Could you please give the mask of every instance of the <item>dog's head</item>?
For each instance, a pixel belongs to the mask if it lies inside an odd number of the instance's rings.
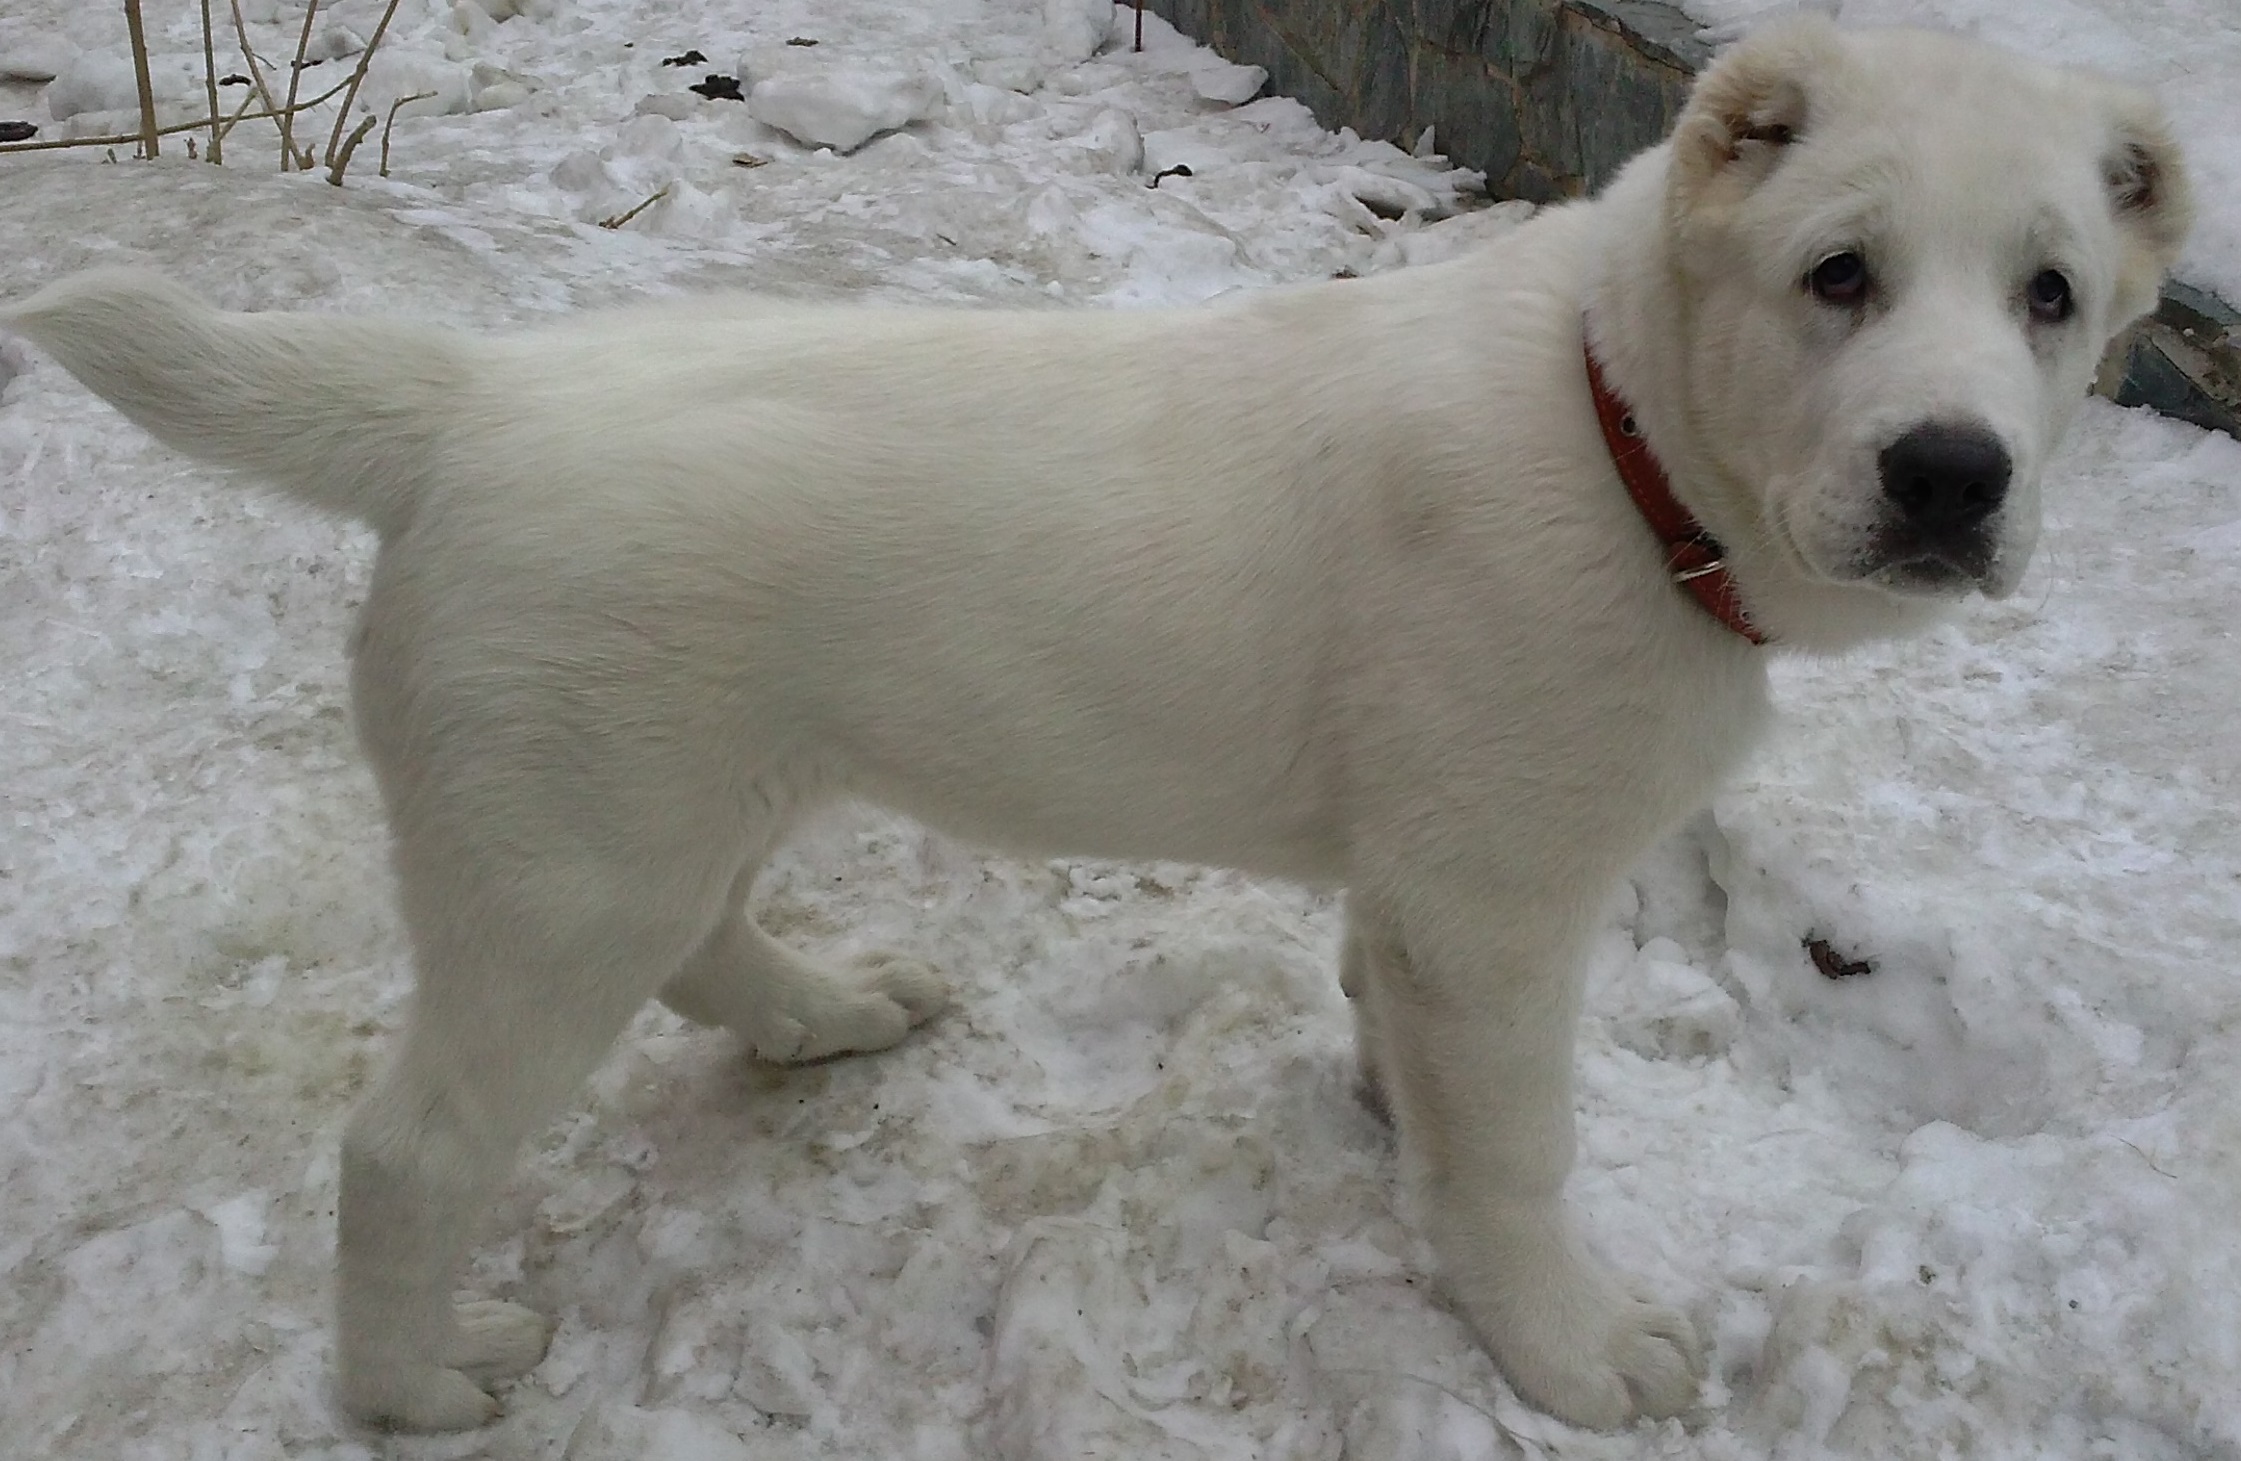
[[[2190,208],[2181,164],[2152,97],[2098,77],[2041,66],[1957,37],[1900,30],[1845,32],[1812,18],[1769,28],[1724,54],[1700,79],[1673,136],[1665,199],[1681,298],[1689,412],[1699,441],[1746,500],[1723,503],[1724,526],[1811,583],[1865,590],[1887,604],[2013,591],[2038,537],[2038,478],[2113,335],[2150,308],[2186,228]]]

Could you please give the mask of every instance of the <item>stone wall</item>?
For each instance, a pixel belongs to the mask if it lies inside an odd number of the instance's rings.
[[[1325,124],[1410,145],[1429,126],[1441,152],[1486,174],[1493,195],[1542,201],[1594,191],[1631,155],[1663,137],[1681,107],[1693,74],[1712,54],[1693,20],[1660,0],[1154,0],[1153,8],[1230,59],[1268,69],[1270,90],[1305,101]],[[2154,316],[2117,343],[2096,387],[2122,404],[2142,404],[2241,437],[2241,312],[2205,291],[2175,283]]]
[[[1154,0],[1175,25],[1235,61],[1266,67],[1271,91],[1302,99],[1328,126],[1350,125],[1363,135],[1411,142],[1430,125],[1440,150],[1458,162],[1484,171],[1495,196],[1548,200],[1594,190],[1625,159],[1664,136],[1676,116],[1694,72],[1711,54],[1691,22],[1670,6],[1634,0],[1174,0]]]
[[[2216,296],[2176,281],[2167,286],[2157,312],[2116,343],[2096,388],[2122,405],[2142,405],[2241,438],[2241,312]]]

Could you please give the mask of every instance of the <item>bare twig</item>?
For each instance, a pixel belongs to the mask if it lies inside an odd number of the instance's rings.
[[[140,134],[128,135],[114,135],[0,144],[0,154],[5,154],[87,147],[100,147],[113,148],[124,145],[139,146],[145,141]],[[203,128],[208,125],[207,119],[198,119],[192,122],[157,130],[160,135]],[[113,151],[109,161],[116,161]]]
[[[293,119],[302,75],[318,7],[318,0],[308,0],[289,79],[286,104],[279,121],[283,173],[299,167],[308,171],[314,163],[308,151],[299,160],[292,143]]]
[[[257,100],[253,87],[244,96],[241,104],[218,130],[221,138],[227,135],[254,110]]]
[[[339,188],[342,184],[343,174],[356,148],[377,124],[378,118],[369,111],[346,139],[329,168],[327,181]]]
[[[277,112],[278,104],[265,80],[257,58],[250,44],[239,0],[229,0],[238,40],[254,89],[268,111]]]
[[[400,4],[400,0],[389,0],[380,19],[368,41],[348,82],[348,90],[342,103],[327,144],[325,156],[331,165],[340,147],[344,127],[371,62]]]
[[[379,175],[385,178],[389,176],[390,142],[394,122],[401,107],[410,102],[435,96],[434,91],[423,91],[399,98],[393,102],[383,127],[381,141]]]
[[[613,218],[598,221],[598,227],[610,230],[618,230],[644,211],[667,196],[670,191],[669,187],[665,186],[637,205],[626,212]]]
[[[2119,1136],[2118,1141],[2134,1151],[2153,1170],[2167,1178],[2177,1180],[2177,1175],[2160,1166],[2146,1151],[2134,1143]]]
[[[125,0],[125,9],[135,70],[141,119],[140,139],[143,155],[151,160],[159,155],[157,123],[140,0]]]
[[[0,144],[0,154],[83,147],[133,145],[140,143],[144,139],[135,135],[78,138],[6,144]],[[198,118],[156,129],[160,136],[203,129],[211,125],[211,118]],[[296,109],[300,112],[313,108],[332,98],[347,83],[339,83],[336,87],[319,96],[300,103]],[[278,116],[278,112],[246,111],[237,113],[229,122],[229,126],[245,120],[267,119]]]
[[[215,57],[215,42],[210,0],[201,0],[201,17],[210,131],[209,160],[214,166],[222,163],[223,130],[220,124],[220,112]]]
[[[106,136],[102,137],[58,139],[17,143],[0,144],[0,154],[64,149],[87,146],[104,146],[113,147],[120,144],[138,144],[142,139],[136,136],[128,137]],[[192,125],[198,127],[207,125],[206,121],[199,120]]]
[[[0,144],[0,154],[85,147],[137,146],[143,156],[156,157],[161,136],[208,129],[210,162],[221,163],[225,136],[242,121],[270,119],[280,122],[283,170],[310,169],[317,164],[312,150],[295,146],[293,118],[344,94],[327,148],[329,180],[339,185],[350,154],[375,125],[370,113],[346,142],[344,128],[375,53],[402,1],[389,0],[370,41],[365,45],[350,76],[310,100],[299,100],[310,38],[321,0],[308,0],[285,103],[277,99],[250,40],[240,0],[227,0],[251,89],[230,117],[223,109],[215,56],[214,0],[200,0],[204,49],[207,115],[170,126],[158,125],[141,12],[142,0],[125,0],[140,97],[142,126],[138,135],[95,136]],[[389,122],[393,125],[399,105],[436,94],[426,91],[401,99],[390,108]],[[387,175],[389,128],[383,128],[383,175]]]
[[[227,122],[225,130],[229,132],[242,121],[275,118],[279,113],[254,111],[252,105],[254,96],[244,98],[243,104]],[[334,86],[317,96],[298,104],[295,110],[300,112],[309,110],[325,103],[344,89],[346,82],[339,82]]]

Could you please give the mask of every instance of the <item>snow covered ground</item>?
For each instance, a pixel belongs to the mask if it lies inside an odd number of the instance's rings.
[[[560,1315],[553,1351],[484,1435],[390,1440],[341,1427],[323,1397],[337,1125],[396,1023],[407,980],[372,790],[345,727],[342,645],[371,541],[163,454],[47,364],[0,343],[0,1456],[805,1461],[809,1458],[1272,1458],[2200,1458],[2241,1456],[2241,929],[2241,443],[2093,402],[2056,476],[2047,548],[2025,593],[1919,642],[1777,671],[1787,724],[1735,790],[1616,894],[1597,953],[1576,1195],[1601,1246],[1691,1312],[1715,1353],[1701,1421],[1592,1436],[1522,1410],[1447,1311],[1395,1206],[1390,1139],[1355,1103],[1328,899],[1184,866],[1001,862],[875,813],[835,817],[778,864],[759,894],[766,922],[812,949],[894,944],[937,960],[963,988],[958,1009],[893,1053],[790,1072],[749,1066],[724,1039],[649,1009],[573,1111],[538,1139],[474,1256],[471,1283]],[[567,0],[507,18],[407,0],[373,96],[439,92],[398,124],[389,182],[362,152],[345,189],[274,175],[271,130],[236,132],[227,169],[67,154],[0,159],[0,292],[101,260],[154,261],[232,305],[408,310],[482,325],[683,287],[1081,307],[1157,303],[1424,257],[1509,215],[1468,213],[1469,177],[1319,128],[1289,101],[1230,102],[1250,79],[1150,22],[1151,50],[1088,55],[1101,15],[1067,2]],[[2241,254],[2241,20],[2214,0],[1856,0],[1854,12],[1952,15],[2024,45],[2166,74],[2212,208],[2193,257],[2220,271]],[[111,7],[14,0],[0,16],[0,70],[122,54]],[[921,118],[844,156],[793,141],[758,116],[821,133],[892,109]],[[248,0],[260,53],[289,54],[301,10]],[[189,53],[194,6],[149,0],[156,49]],[[753,103],[686,92],[710,71],[756,83],[811,73]],[[39,84],[0,81],[0,113],[59,129]],[[1835,982],[1812,967],[1806,939],[1875,972]],[[114,69],[89,64],[80,97],[114,100]],[[334,12],[362,38],[379,5],[346,0]]]

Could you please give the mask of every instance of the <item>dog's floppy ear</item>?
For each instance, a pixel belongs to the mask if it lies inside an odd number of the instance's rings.
[[[2121,262],[2112,324],[2122,324],[2152,308],[2162,280],[2174,265],[2193,217],[2192,195],[2185,168],[2158,103],[2148,93],[2112,86],[2110,110],[2112,115],[2111,139],[2102,161],[2103,181],[2125,241],[2125,255]]]
[[[1720,194],[1740,195],[1777,168],[1785,150],[1804,135],[1811,124],[1811,84],[1840,60],[1840,31],[1823,15],[1806,13],[1764,26],[1720,55],[1696,82],[1672,136],[1671,202],[1678,212]]]

